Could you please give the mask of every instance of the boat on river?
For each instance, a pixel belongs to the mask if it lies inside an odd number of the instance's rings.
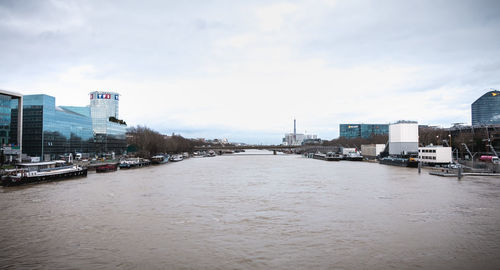
[[[147,159],[139,158],[127,158],[129,159],[122,160],[119,165],[120,169],[128,169],[132,168],[143,167],[151,165],[151,161]]]
[[[76,165],[66,165],[66,161],[52,161],[50,162],[24,163],[20,163],[16,165],[16,169],[6,170],[6,174],[2,176],[2,186],[10,186],[27,184],[32,183],[67,179],[75,177],[87,177],[87,169]]]
[[[351,161],[361,161],[363,160],[363,156],[361,155],[357,152],[350,152],[345,155],[345,159]]]
[[[314,159],[325,160],[326,155],[318,151],[319,152],[314,153],[313,157]]]
[[[105,164],[101,164],[95,167],[95,169],[97,173],[112,172],[117,171],[118,167],[118,163],[107,163]]]
[[[328,161],[339,161],[343,158],[338,154],[333,152],[328,152],[325,156],[325,160]]]
[[[178,162],[183,160],[184,158],[182,154],[176,154],[178,155],[174,155],[170,157],[170,161],[174,162]]]
[[[215,157],[216,155],[215,151],[211,150],[210,149],[206,155],[206,157]]]
[[[155,155],[157,156],[153,156],[151,159],[152,164],[164,164],[169,162],[170,156],[168,155]]]
[[[408,156],[407,157],[403,156],[399,157],[400,156],[387,156],[389,157],[384,157],[379,160],[380,164],[397,166],[406,167],[418,167],[418,162],[417,158]]]

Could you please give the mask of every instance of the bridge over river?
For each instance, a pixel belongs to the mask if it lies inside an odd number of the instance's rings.
[[[338,152],[341,148],[337,146],[330,146],[308,145],[294,145],[290,146],[282,145],[212,145],[210,146],[199,146],[194,148],[195,151],[205,151],[212,150],[216,152],[232,151],[237,150],[248,150],[252,149],[257,150],[266,150],[278,152],[283,152],[306,153],[314,153],[319,151],[324,153],[329,152]]]

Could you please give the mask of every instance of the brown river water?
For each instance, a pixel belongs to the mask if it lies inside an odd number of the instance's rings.
[[[0,188],[0,269],[496,269],[500,269],[500,178],[468,177],[461,180],[431,176],[426,171],[419,175],[416,169],[402,168],[363,162],[328,162],[291,155],[229,155],[210,158],[192,158],[182,162],[103,174],[90,173],[84,178],[12,188]]]

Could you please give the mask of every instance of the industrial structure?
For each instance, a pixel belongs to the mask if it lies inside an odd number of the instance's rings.
[[[359,138],[369,139],[370,138],[377,135],[387,135],[389,131],[389,124],[340,124],[339,127],[340,132],[340,136],[348,139]]]
[[[313,134],[307,134],[297,133],[296,128],[296,119],[294,119],[294,122],[293,133],[286,133],[283,139],[282,140],[282,145],[289,146],[297,146],[306,143],[317,144],[315,143],[321,142],[317,135]]]
[[[375,159],[379,157],[381,153],[385,150],[385,144],[369,144],[367,145],[361,145],[361,153],[363,156],[364,157],[368,159]]]
[[[389,125],[389,155],[405,155],[418,152],[418,144],[419,140],[418,131],[418,123],[415,121],[400,121]]]

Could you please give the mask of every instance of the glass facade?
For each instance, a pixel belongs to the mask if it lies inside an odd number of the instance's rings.
[[[385,135],[389,133],[389,124],[340,124],[340,137],[349,138],[349,139],[354,138],[363,138],[368,139],[376,135]]]
[[[0,145],[2,145],[9,144],[11,117],[11,97],[9,96],[0,94]]]
[[[95,145],[97,153],[105,153],[114,152],[121,155],[126,149],[126,131],[127,127],[125,123],[119,121],[119,94],[114,92],[106,92],[96,91],[90,93],[90,114],[92,119],[93,131],[95,135]]]
[[[23,121],[23,153],[28,155],[41,157],[43,160],[56,159],[61,155],[78,152],[87,153],[94,152],[93,145],[93,141],[92,122],[90,117],[69,109],[55,106],[55,98],[47,95],[26,95],[24,98]],[[13,120],[17,118],[17,105],[13,110]],[[11,122],[11,128],[17,125],[17,120]]]
[[[500,125],[500,91],[495,90],[489,92],[485,94],[474,102],[471,106],[472,116],[472,126],[483,125]]]

